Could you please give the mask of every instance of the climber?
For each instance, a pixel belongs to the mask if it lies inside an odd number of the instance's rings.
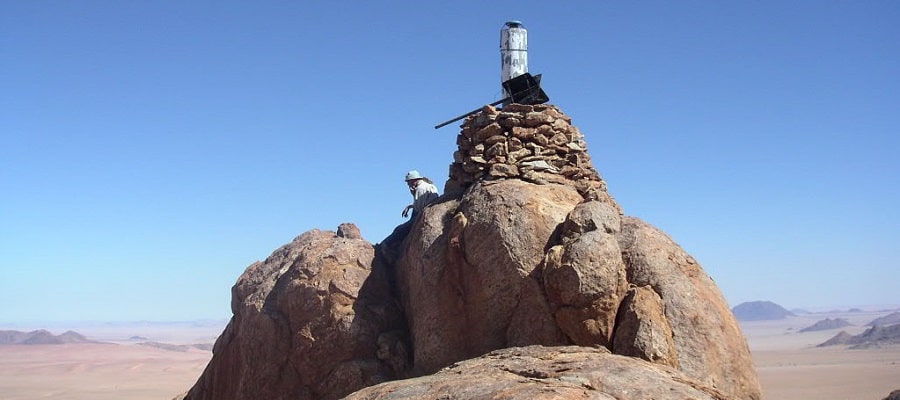
[[[409,233],[416,219],[422,212],[425,206],[438,197],[437,189],[431,180],[422,176],[417,170],[411,170],[406,174],[405,179],[410,192],[413,197],[413,203],[403,209],[402,216],[411,218],[395,228],[393,231],[384,241],[379,244],[382,253],[387,259],[390,264],[398,259],[401,251],[401,247],[404,240]]]
[[[405,207],[402,212],[402,217],[407,217],[411,209],[412,211],[410,221],[414,220],[417,215],[420,214],[426,205],[438,197],[438,192],[436,187],[431,180],[423,176],[416,170],[411,170],[406,174],[405,179],[410,192],[413,197],[413,203]]]

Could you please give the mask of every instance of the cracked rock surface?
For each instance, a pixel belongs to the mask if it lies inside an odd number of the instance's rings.
[[[345,398],[351,400],[460,399],[491,399],[500,398],[508,400],[554,399],[592,399],[721,400],[731,398],[722,392],[708,388],[670,367],[648,364],[633,358],[612,354],[604,348],[592,348],[572,346],[556,347],[529,346],[498,350],[480,357],[456,363],[430,376],[385,383],[356,392]]]

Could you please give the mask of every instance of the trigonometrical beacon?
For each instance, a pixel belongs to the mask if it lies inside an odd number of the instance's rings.
[[[528,72],[527,61],[527,31],[520,21],[507,21],[501,30],[500,44],[501,62],[501,84]],[[503,97],[509,97],[513,94],[507,92],[505,88],[503,90]]]

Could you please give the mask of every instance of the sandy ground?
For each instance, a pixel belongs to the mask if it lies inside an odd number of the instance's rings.
[[[67,400],[145,399],[168,400],[190,388],[202,372],[212,355],[209,351],[194,350],[178,352],[137,345],[136,341],[145,340],[176,344],[211,343],[225,325],[222,321],[221,326],[214,324],[186,325],[95,325],[73,328],[91,339],[112,342],[108,344],[45,345],[35,346],[0,346],[0,400],[50,399]],[[748,341],[767,400],[796,400],[800,399],[835,400],[880,400],[893,390],[900,389],[900,346],[860,350],[851,350],[844,347],[818,348],[814,346],[845,330],[854,335],[865,330],[865,324],[877,317],[887,315],[887,311],[850,313],[824,312],[799,316],[776,321],[746,322],[740,325]],[[803,333],[797,331],[827,317],[846,319],[856,325],[840,329]],[[67,329],[51,329],[56,335]]]
[[[76,400],[150,399],[159,400],[171,399],[191,387],[203,370],[211,357],[211,352],[196,350],[185,352],[167,351],[134,344],[125,345],[113,344],[69,344],[60,345],[0,346],[0,398],[7,400],[43,399]]]
[[[855,350],[842,346],[814,347],[844,330],[851,334],[858,334],[866,329],[865,324],[878,317],[884,316],[889,312],[858,312],[854,313],[824,312],[772,321],[748,322],[742,323],[742,329],[748,341],[764,393],[764,398],[768,400],[816,399],[823,400],[882,400],[893,390],[900,389],[900,346]],[[856,325],[832,330],[799,333],[799,330],[826,318],[843,318]]]
[[[227,321],[207,322],[200,323],[171,323],[167,324],[145,323],[93,323],[49,328],[54,335],[70,329],[85,335],[90,340],[109,342],[104,344],[29,345],[12,345],[0,346],[0,400],[52,399],[61,400],[167,400],[187,391],[196,381],[211,358],[212,352],[194,349],[184,352],[165,350],[136,344],[148,341],[173,344],[213,343]],[[1,327],[0,328],[27,331],[39,328],[33,326]]]

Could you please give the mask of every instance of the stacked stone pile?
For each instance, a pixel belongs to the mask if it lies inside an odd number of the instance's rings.
[[[592,165],[583,136],[577,128],[571,124],[571,119],[554,106],[546,104],[540,105],[509,104],[499,110],[487,105],[480,112],[466,119],[457,138],[458,150],[454,153],[445,192],[454,192],[463,190],[480,180],[493,180],[515,178],[539,184],[555,183],[572,185],[587,199],[608,199],[605,183]]]

